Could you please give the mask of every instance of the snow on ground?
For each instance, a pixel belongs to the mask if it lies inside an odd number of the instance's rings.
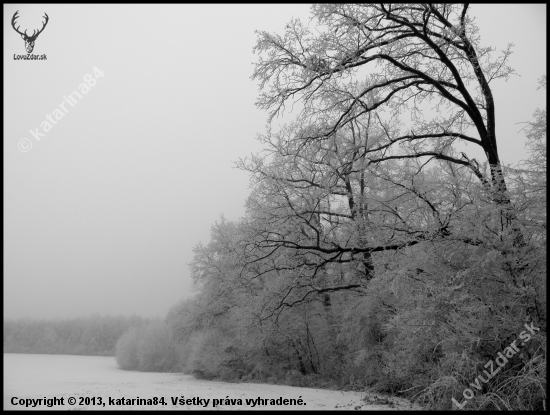
[[[187,375],[171,373],[148,373],[119,370],[113,357],[52,355],[4,354],[4,409],[25,409],[25,399],[63,398],[64,405],[48,407],[42,402],[33,409],[67,409],[105,409],[182,410],[186,409],[227,410],[281,409],[296,410],[351,410],[356,409],[367,410],[420,409],[404,400],[393,398],[389,400],[375,398],[376,394],[357,393],[266,384],[244,383],[233,383],[199,380]],[[116,405],[123,397],[126,404],[128,399],[155,399],[163,397],[165,404],[141,405],[136,401],[129,405]],[[279,398],[296,400],[295,404],[276,404]],[[258,404],[258,398],[270,400],[254,406],[248,399],[253,399]],[[68,398],[76,398],[76,405],[69,405]],[[226,398],[234,400],[226,405]],[[180,398],[186,400],[182,405]],[[91,401],[95,397],[95,406]],[[218,400],[214,408],[214,399]]]

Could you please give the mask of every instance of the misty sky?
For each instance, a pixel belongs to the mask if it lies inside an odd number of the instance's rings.
[[[68,318],[100,313],[163,317],[173,303],[192,294],[188,267],[195,244],[209,240],[210,226],[222,215],[233,221],[244,215],[244,202],[249,193],[247,174],[233,167],[236,160],[259,150],[254,137],[265,130],[267,115],[254,107],[259,87],[250,78],[256,58],[252,51],[256,39],[254,29],[282,33],[287,22],[294,16],[309,21],[308,5],[4,5],[4,317]],[[516,163],[527,156],[521,122],[531,120],[536,107],[546,107],[546,92],[537,91],[537,79],[546,73],[546,5],[533,5],[472,5],[470,15],[475,16],[484,45],[503,50],[510,41],[516,45],[510,63],[520,75],[493,85],[497,111],[497,140],[504,163]],[[20,29],[39,29],[46,11],[50,22],[36,40],[33,54],[47,56],[47,60],[26,61],[14,59],[14,55],[25,55],[25,43],[11,26],[11,18],[18,9]],[[73,107],[65,103],[66,113],[46,134],[40,126],[90,74],[95,80],[94,67],[105,73]],[[29,131],[42,132],[39,141]]]

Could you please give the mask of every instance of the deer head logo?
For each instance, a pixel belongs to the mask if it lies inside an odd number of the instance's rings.
[[[15,21],[18,17],[18,11],[16,11],[12,19],[12,26],[17,33],[19,33],[25,42],[25,46],[27,53],[32,53],[36,39],[41,32],[43,31],[47,24],[49,19],[48,15],[45,12],[45,22],[43,22],[43,26],[38,32],[34,30],[32,35],[30,36],[27,35],[27,29],[24,33],[19,30],[19,25],[16,29],[15,25]]]

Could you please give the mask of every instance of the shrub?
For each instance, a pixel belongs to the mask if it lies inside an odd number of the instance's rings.
[[[131,328],[120,337],[116,344],[116,361],[120,368],[126,370],[134,370],[138,368],[139,364],[137,353],[137,349],[138,333],[136,328]]]
[[[133,328],[123,334],[117,342],[116,347],[116,359],[120,368],[126,370],[132,370],[156,372],[176,371],[179,367],[177,353],[174,340],[171,332],[168,326],[162,321],[153,321],[147,325],[139,328]]]

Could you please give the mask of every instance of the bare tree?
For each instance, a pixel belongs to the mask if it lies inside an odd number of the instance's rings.
[[[306,130],[297,139],[306,142],[325,139],[374,113],[381,118],[380,125],[388,125],[390,119],[401,118],[406,125],[399,130],[389,128],[377,148],[370,148],[366,156],[369,165],[396,159],[421,158],[444,160],[470,168],[480,181],[493,202],[499,206],[510,230],[514,233],[516,247],[524,244],[507,188],[498,151],[495,123],[495,104],[490,85],[496,79],[507,78],[515,72],[508,64],[512,43],[500,56],[492,58],[493,48],[481,46],[477,27],[469,16],[468,5],[433,4],[359,4],[323,4],[312,7],[318,26],[313,30],[296,20],[289,23],[283,36],[260,32],[255,50],[260,54],[253,77],[260,81],[261,91],[257,106],[270,111],[271,117],[277,115],[290,103],[300,100],[303,106],[300,116],[302,124],[314,124],[319,128]],[[484,151],[486,167],[472,156],[451,151],[455,142],[475,144]],[[403,114],[410,114],[410,120],[404,120]]]

